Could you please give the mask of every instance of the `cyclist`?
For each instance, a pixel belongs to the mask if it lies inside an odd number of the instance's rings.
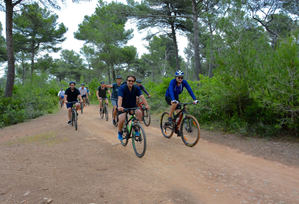
[[[88,97],[86,98],[86,102],[89,106],[90,105],[89,100],[89,96],[91,95],[90,91],[88,87],[86,87],[87,91],[87,95]]]
[[[101,82],[100,84],[101,84],[98,88],[96,92],[96,95],[99,101],[100,111],[101,113],[103,106],[102,101],[105,100],[105,102],[108,106],[107,90],[110,96],[111,95],[110,90],[109,91],[105,84],[105,82]]]
[[[134,85],[135,80],[136,82],[136,77],[131,75],[130,75],[126,77],[127,84],[124,84],[119,88],[118,93],[118,108],[119,114],[118,135],[118,139],[120,140],[124,139],[122,137],[123,131],[122,133],[122,128],[125,121],[125,113],[123,113],[125,107],[126,108],[133,108],[137,107],[137,99],[135,98],[139,97],[143,100],[145,105],[148,110],[149,106],[139,87],[136,85]],[[143,120],[142,119],[142,113],[138,108],[136,111],[136,115],[139,121]]]
[[[111,85],[106,85],[106,87],[111,88],[112,88],[111,102],[113,106],[113,122],[114,126],[116,124],[117,108],[118,95],[118,91],[120,87],[122,84],[122,78],[119,74],[116,78],[116,83],[114,83]]]
[[[142,91],[148,96],[149,99],[151,96],[147,91],[143,85],[142,86],[142,81],[137,79],[136,81],[136,85],[139,86],[139,87],[141,90]]]
[[[78,97],[80,101],[82,104],[82,98],[80,94],[80,91],[75,87],[76,83],[73,81],[69,82],[69,84],[70,87],[65,91],[65,100],[66,106],[68,110],[68,120],[69,118],[68,124],[71,124],[71,109],[74,104],[71,103],[73,102],[77,102],[75,103],[76,107],[76,110],[79,110],[80,108],[80,103],[78,103]]]
[[[83,100],[83,104],[85,107],[86,101],[88,99],[88,95],[87,88],[85,88],[85,84],[83,83],[82,82],[81,87],[79,87],[80,94]]]
[[[169,87],[168,87],[165,95],[165,99],[168,105],[171,105],[168,119],[169,123],[172,123],[172,116],[174,111],[178,108],[179,98],[179,94],[181,94],[185,86],[190,95],[194,101],[194,104],[198,103],[198,101],[195,96],[190,86],[187,81],[183,79],[184,77],[184,72],[183,72],[180,70],[179,70],[175,72],[175,79],[172,79],[170,82]],[[179,137],[181,133],[177,133]]]
[[[61,103],[61,108],[63,106],[64,102],[64,96],[65,92],[62,87],[58,94],[60,105]]]

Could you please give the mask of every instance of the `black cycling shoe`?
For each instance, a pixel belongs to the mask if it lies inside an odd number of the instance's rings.
[[[71,123],[71,121],[69,121],[66,123],[70,125]]]
[[[114,118],[113,121],[112,120],[114,127],[116,124],[116,122]]]

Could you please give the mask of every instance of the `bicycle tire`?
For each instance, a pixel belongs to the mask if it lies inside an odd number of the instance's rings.
[[[72,109],[71,118],[71,125],[74,126],[74,111]]]
[[[80,103],[81,114],[83,114],[83,112],[84,104],[82,103]]]
[[[199,124],[197,120],[194,116],[190,115],[186,115],[183,120],[181,124],[180,131],[182,134],[181,138],[183,142],[186,146],[191,147],[195,146],[198,142],[200,138],[200,128]],[[193,138],[190,143],[190,138],[192,139]],[[195,133],[193,134],[189,134],[189,133]],[[196,130],[197,128],[197,132]],[[188,136],[190,135],[190,137]]]
[[[168,122],[169,113],[168,112],[164,112],[161,117],[160,122],[160,127],[162,134],[165,138],[170,139],[172,136],[174,132],[173,124],[171,124],[167,125],[166,122]],[[168,133],[167,131],[168,129]]]
[[[106,104],[104,107],[104,112],[106,121],[108,121],[108,108]]]
[[[100,118],[103,119],[104,115],[104,111],[103,113],[104,108],[103,107],[101,111],[101,108],[99,112],[100,112]]]
[[[75,115],[74,120],[75,129],[77,132],[78,128],[78,124],[77,120],[78,122],[78,117],[76,111],[73,112],[75,112],[74,117]]]
[[[146,149],[146,135],[142,127],[139,123],[135,124],[134,124],[132,128],[132,131],[136,131],[136,128],[139,132],[139,136],[136,136],[134,133],[136,132],[133,132],[132,137],[132,145],[135,153],[137,157],[141,158],[145,155]],[[141,147],[141,151],[140,152],[137,148],[137,144],[143,142],[140,147]]]
[[[148,109],[144,109],[143,112],[143,121],[146,127],[147,126],[148,127],[149,126],[151,122],[151,118],[150,111]]]

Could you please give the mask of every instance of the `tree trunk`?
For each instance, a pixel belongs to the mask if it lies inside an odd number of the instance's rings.
[[[114,82],[116,78],[116,75],[115,70],[113,65],[111,66],[112,70],[112,78]],[[111,82],[109,79],[109,84],[111,84]]]
[[[171,27],[172,33],[172,37],[175,49],[176,61],[176,68],[179,69],[180,69],[180,64],[179,60],[178,47],[177,42],[176,33],[174,25],[174,23],[172,23]]]
[[[13,22],[13,6],[12,0],[5,0],[6,12],[6,38],[7,54],[8,66],[7,77],[5,93],[5,97],[11,97],[13,92],[14,83],[15,75],[15,66],[14,61],[15,61],[14,57],[13,38],[12,32]]]
[[[196,0],[192,0],[192,4],[193,18],[193,26],[194,48],[194,63],[195,67],[196,79],[199,80],[199,75],[202,71],[201,70],[200,58],[199,51],[199,36],[198,19],[198,13],[197,4]]]
[[[33,77],[34,67],[34,61],[35,55],[34,44],[33,47],[31,51],[31,81]]]
[[[22,82],[23,86],[25,82],[25,71],[26,73],[24,59],[25,57],[23,51],[21,54],[21,58],[22,72]]]
[[[108,66],[108,72],[107,70],[109,84],[111,84],[111,79],[110,66]]]

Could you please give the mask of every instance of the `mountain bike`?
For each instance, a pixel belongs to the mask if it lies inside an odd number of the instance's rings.
[[[151,121],[150,111],[146,108],[144,102],[142,101],[138,103],[138,106],[142,112],[142,119],[145,125],[148,126],[150,125]]]
[[[73,105],[77,103],[78,102],[67,102],[68,104],[72,104],[71,115],[71,125],[74,126],[75,126],[75,130],[78,130],[78,114],[76,108],[77,107]]]
[[[169,138],[167,139],[171,138],[174,132],[178,134],[178,136],[180,135],[183,142],[186,146],[192,147],[196,145],[197,144],[200,137],[200,127],[198,122],[196,118],[192,115],[188,114],[186,106],[194,103],[179,103],[177,109],[179,110],[177,114],[173,114],[172,120],[173,119],[170,123],[168,120],[169,116],[169,112],[164,112],[161,117],[160,124],[161,131],[164,137]]]
[[[123,139],[121,142],[122,145],[125,146],[128,144],[128,141],[131,137],[132,141],[132,145],[136,156],[140,158],[144,156],[146,151],[146,136],[144,131],[139,121],[136,117],[135,112],[137,108],[136,106],[136,108],[132,108],[124,109],[124,111],[126,114],[126,118],[125,123],[123,129]],[[128,119],[128,115],[129,113],[130,117]]]
[[[108,104],[107,104],[103,101],[104,102],[102,110],[101,108],[99,112],[100,114],[100,118],[103,119],[105,115],[106,122],[107,120],[108,122]]]

